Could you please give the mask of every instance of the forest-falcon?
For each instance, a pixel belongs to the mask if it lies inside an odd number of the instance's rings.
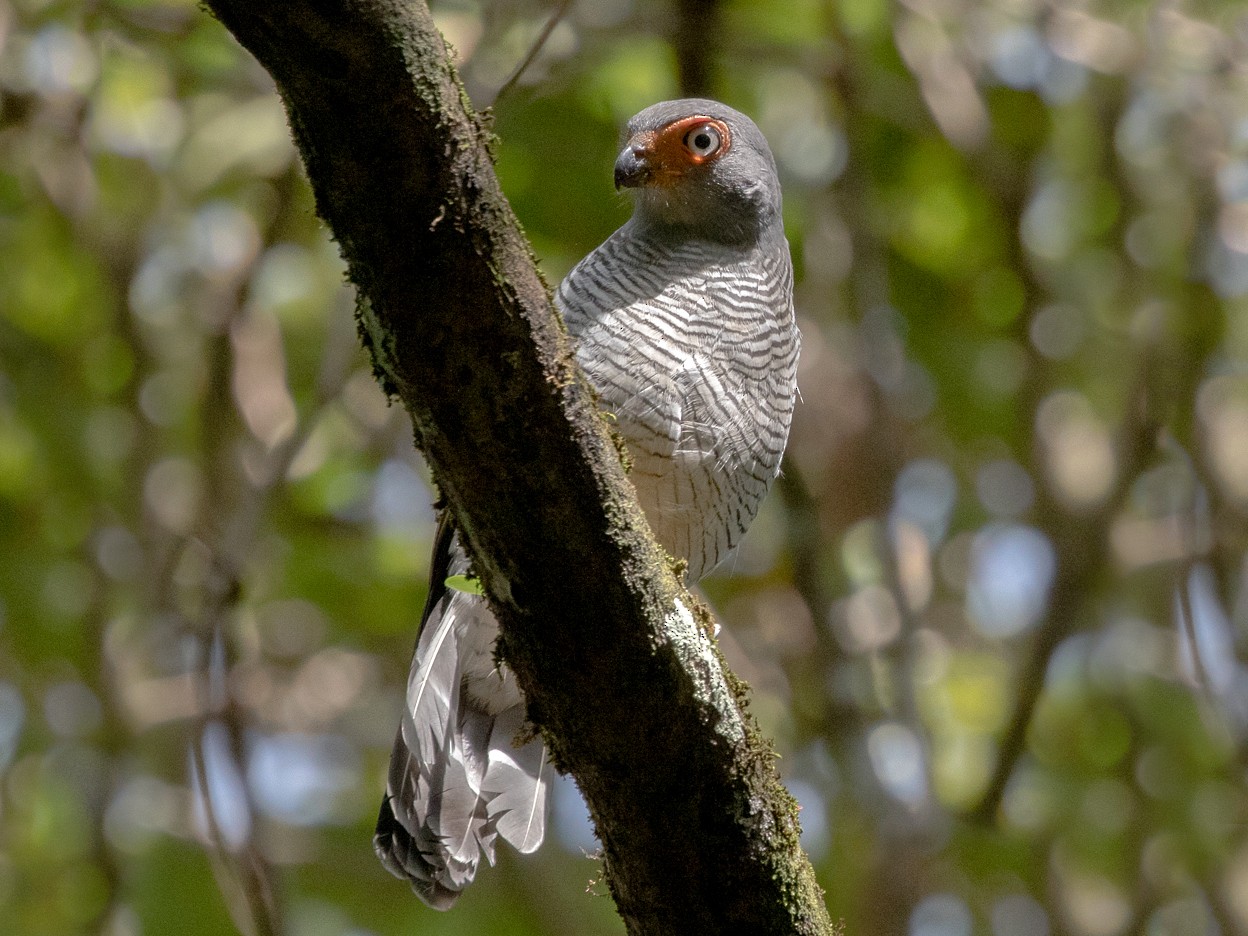
[[[687,564],[687,578],[693,583],[727,556],[750,524],[780,467],[795,401],[799,339],[792,302],[792,267],[781,218],[781,193],[773,156],[760,130],[748,117],[714,100],[688,99],[655,104],[630,119],[614,171],[615,185],[637,194],[632,218],[576,266],[557,290],[556,303],[577,343],[577,357],[627,445],[637,497],[660,545]],[[443,522],[435,549],[430,588],[374,843],[382,862],[432,907],[447,910],[474,877],[482,851],[493,863],[497,837],[528,853],[543,840],[550,766],[541,736],[525,735],[525,702],[511,670],[495,663],[496,622],[482,596],[445,586],[447,577],[468,574],[469,562],[450,524]]]

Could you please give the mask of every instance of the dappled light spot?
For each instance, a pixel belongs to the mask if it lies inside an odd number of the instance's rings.
[[[935,459],[921,459],[909,463],[898,475],[895,487],[894,517],[913,523],[933,544],[943,540],[955,506],[958,492],[956,478],[946,463]]]
[[[1041,532],[1026,526],[995,524],[984,528],[977,534],[972,548],[970,576],[968,586],[968,609],[972,623],[981,633],[994,638],[1016,637],[1035,624],[1043,613],[1056,569],[1056,559],[1052,546]]]
[[[296,675],[290,698],[293,709],[284,714],[295,725],[324,725],[348,710],[368,684],[375,668],[372,660],[360,654],[328,647],[305,661]]]
[[[910,936],[970,936],[973,931],[973,920],[969,909],[963,899],[953,894],[941,893],[929,895],[919,902],[910,915],[908,932]]]
[[[1226,494],[1240,504],[1248,504],[1248,383],[1238,377],[1220,376],[1202,382],[1197,398],[1197,412],[1206,430],[1206,445],[1220,484]]]
[[[202,477],[199,467],[189,460],[173,457],[156,463],[149,471],[144,481],[144,501],[156,519],[172,532],[181,533],[189,532],[194,522],[202,493]]]
[[[823,796],[817,787],[800,779],[788,779],[787,785],[790,792],[798,802],[800,808],[801,836],[802,846],[814,862],[820,861],[827,855],[832,839],[832,831],[829,827],[829,813]]]
[[[929,793],[925,774],[923,753],[917,736],[906,726],[896,722],[885,722],[873,728],[867,736],[867,749],[876,777],[887,792],[910,808],[916,810],[925,803]]]
[[[902,520],[893,525],[892,531],[896,555],[896,572],[898,585],[908,607],[912,611],[920,611],[928,605],[933,593],[932,559],[930,542],[924,532],[915,525]]]
[[[1172,900],[1154,910],[1148,922],[1148,932],[1167,933],[1211,933],[1217,931],[1217,922],[1206,899],[1203,895]]]
[[[359,756],[353,745],[344,736],[333,734],[309,734],[256,735],[250,741],[247,762],[247,780],[259,810],[266,815],[297,826],[313,826],[332,821],[340,822],[355,817],[343,811],[350,803],[348,795],[361,780]]]
[[[934,19],[911,15],[902,17],[896,36],[898,49],[919,80],[923,98],[943,133],[957,145],[969,148],[979,143],[987,131],[988,117],[982,98],[963,61],[958,57],[947,33]]]
[[[232,383],[239,410],[250,431],[267,448],[272,448],[289,438],[295,430],[297,416],[295,404],[288,389],[284,361],[281,332],[273,316],[255,312],[240,319],[230,331],[235,350],[235,366]]]
[[[24,76],[29,86],[46,95],[68,92],[85,93],[99,75],[99,62],[91,43],[83,34],[58,24],[52,24],[39,31],[27,44],[25,49]]]
[[[149,774],[141,773],[128,777],[119,783],[107,805],[104,817],[104,831],[110,844],[124,853],[138,856],[153,849],[161,837],[186,834],[185,818],[188,813],[188,796],[186,791]]]
[[[838,635],[851,653],[861,653],[878,650],[895,640],[900,632],[900,613],[892,593],[880,585],[869,585],[858,590],[839,607],[839,612],[833,619],[839,623]]]
[[[47,608],[55,617],[59,617],[61,625],[79,618],[87,612],[91,603],[93,590],[90,569],[83,563],[72,560],[60,560],[49,565],[43,574],[42,596]]]
[[[1133,821],[1139,821],[1137,795],[1125,781],[1112,777],[1107,777],[1090,785],[1084,793],[1079,808],[1079,818],[1089,829],[1102,836],[1112,838],[1126,833]]]
[[[140,387],[138,402],[141,413],[149,422],[158,426],[168,427],[176,424],[185,417],[193,403],[194,386],[188,383],[185,370],[171,368],[154,373],[145,380]]]
[[[806,75],[795,69],[775,69],[766,73],[758,85],[760,107],[755,120],[770,142],[783,177],[789,173],[808,186],[828,184],[844,170],[848,155],[847,145],[840,128],[829,122],[819,86]]]
[[[1050,930],[1048,915],[1042,905],[1029,895],[1019,893],[1001,897],[993,903],[990,914],[993,936],[1049,936]]]
[[[1130,920],[1131,908],[1122,889],[1104,875],[1076,870],[1059,852],[1056,868],[1057,877],[1061,884],[1060,899],[1066,922],[1079,936],[1118,936]]]
[[[183,112],[179,102],[173,96],[170,78],[156,63],[131,47],[114,48],[103,60],[99,86],[88,125],[94,143],[101,148],[126,156],[144,159],[155,165],[164,165],[182,140],[185,125]]]
[[[191,119],[186,141],[175,168],[179,181],[192,191],[206,191],[232,172],[244,172],[262,177],[276,176],[294,160],[294,148],[289,135],[285,112],[278,100],[266,93],[247,100],[228,100],[215,95],[206,95],[190,102],[188,115]]]
[[[1036,425],[1044,445],[1045,460],[1050,480],[1061,497],[1077,507],[1086,508],[1100,503],[1109,493],[1117,467],[1115,453],[1104,423],[1096,416],[1086,398],[1075,391],[1060,391],[1052,394],[1041,403],[1037,411]]]

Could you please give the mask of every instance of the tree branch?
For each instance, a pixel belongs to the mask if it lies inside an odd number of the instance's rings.
[[[799,847],[796,807],[775,776],[771,748],[759,739],[706,636],[677,602],[683,594],[654,544],[541,278],[492,171],[488,130],[469,105],[426,7],[397,0],[265,3],[252,0],[209,0],[208,6],[273,75],[281,94],[323,218],[333,229],[360,295],[360,328],[382,383],[412,415],[415,438],[451,508],[502,627],[501,650],[527,694],[530,716],[545,732],[557,763],[577,777],[603,843],[608,883],[631,933],[827,933],[832,931],[811,867]]]
[[[714,82],[715,61],[719,47],[721,13],[718,0],[676,0],[676,19],[672,40],[675,49],[681,93],[688,96],[710,96]]]

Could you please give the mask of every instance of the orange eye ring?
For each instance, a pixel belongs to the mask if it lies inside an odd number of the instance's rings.
[[[663,135],[674,142],[679,141],[679,145],[686,159],[696,165],[703,165],[719,158],[731,147],[731,134],[727,124],[717,119],[703,115],[695,115],[673,123],[663,131]]]

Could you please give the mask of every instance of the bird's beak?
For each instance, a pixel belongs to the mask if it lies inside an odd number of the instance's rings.
[[[626,144],[616,160],[614,168],[614,183],[616,189],[641,187],[652,176],[654,168],[652,154],[653,133],[640,133],[633,136]]]

